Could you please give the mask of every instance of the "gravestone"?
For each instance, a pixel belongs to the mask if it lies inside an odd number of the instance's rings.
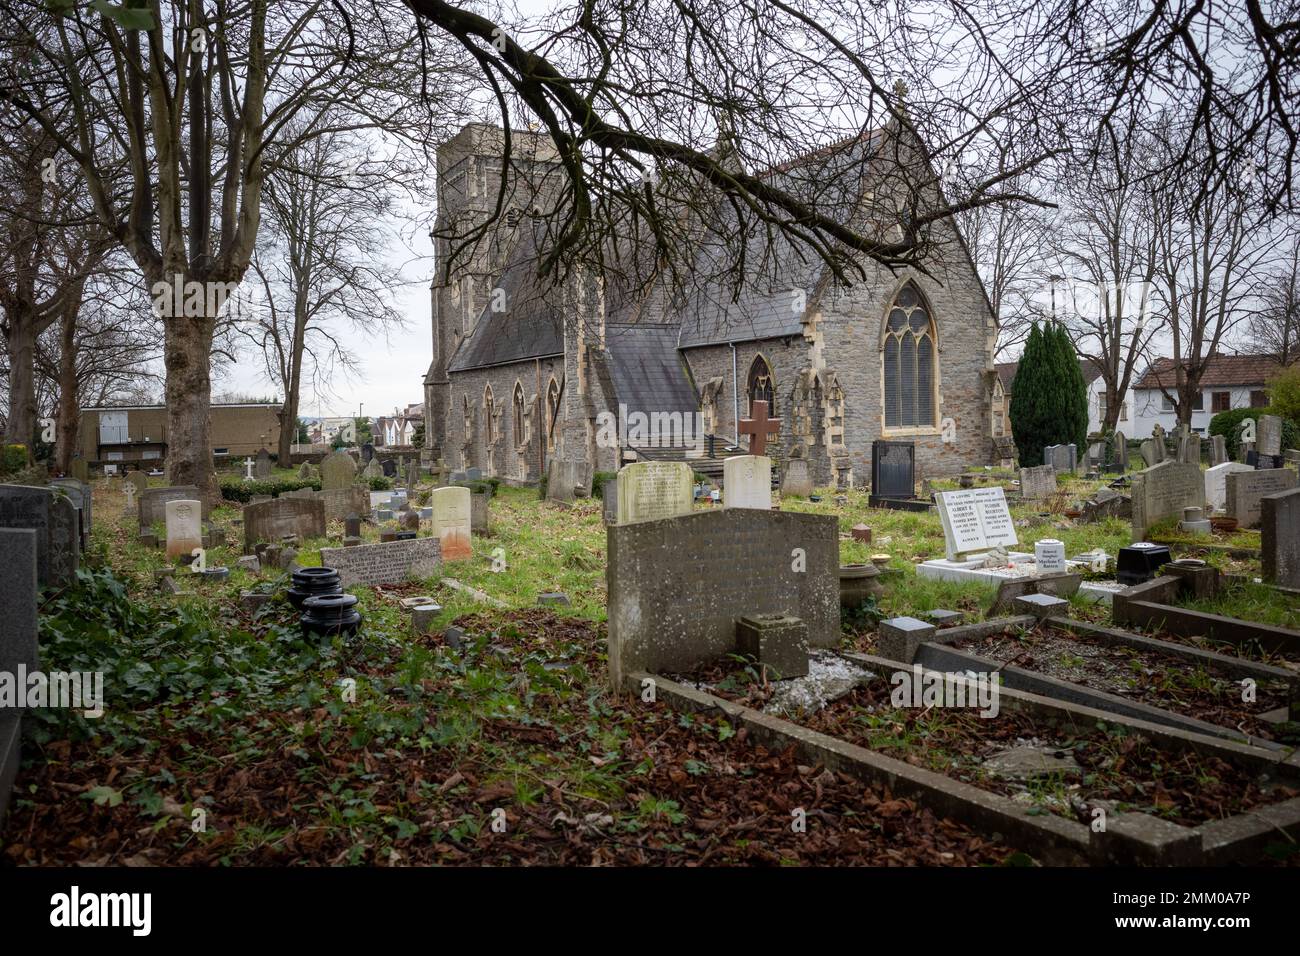
[[[412,579],[423,579],[437,575],[441,561],[439,540],[435,537],[426,537],[339,548],[321,548],[321,562],[323,566],[338,570],[343,587],[395,584]]]
[[[1128,439],[1122,431],[1116,430],[1112,436],[1111,445],[1112,451],[1111,462],[1121,471],[1127,471],[1129,460],[1129,454]]]
[[[347,515],[344,520],[344,525],[345,529],[344,533],[346,537],[361,537],[362,521],[360,515],[354,512]]]
[[[1134,474],[1132,489],[1132,541],[1142,541],[1151,527],[1162,520],[1171,517],[1181,517],[1184,507],[1205,507],[1205,485],[1199,465],[1170,461],[1165,461]]]
[[[432,490],[430,498],[432,535],[441,542],[440,554],[444,560],[463,560],[472,557],[471,534],[471,494],[469,489],[464,487],[450,487]]]
[[[1038,500],[1046,498],[1056,493],[1057,489],[1056,473],[1051,465],[1042,465],[1026,468],[1022,467],[1019,472],[1021,498],[1028,500]]]
[[[1263,497],[1291,490],[1297,486],[1297,474],[1289,468],[1241,471],[1228,474],[1226,480],[1226,511],[1229,516],[1236,519],[1240,528],[1248,528],[1258,525],[1262,516],[1261,501]]]
[[[165,506],[168,501],[179,500],[202,500],[197,487],[190,485],[184,485],[161,488],[149,488],[139,497],[137,508],[140,533],[148,531],[156,524],[165,522]],[[202,517],[207,520],[210,516],[210,506],[204,501],[202,508]]]
[[[351,456],[341,451],[336,451],[324,456],[320,464],[322,490],[330,490],[347,488],[353,484],[356,478],[356,464]]]
[[[89,482],[90,473],[89,464],[85,459],[77,458],[72,461],[72,476],[84,483]]]
[[[169,558],[190,556],[195,548],[201,547],[201,504],[198,500],[181,500],[168,501],[165,506],[166,536],[166,553]]]
[[[605,525],[617,523],[618,509],[618,498],[617,494],[618,484],[617,479],[608,479],[603,482],[601,490],[602,504],[602,520]],[[694,494],[698,497],[699,492],[698,485],[694,489]]]
[[[135,490],[135,496],[137,500],[141,499],[144,493],[148,488],[148,479],[144,472],[136,470],[127,473],[124,480],[134,486]]]
[[[381,466],[383,476],[391,479],[397,476],[397,465],[396,461],[390,458],[382,461]]]
[[[1140,453],[1146,467],[1151,467],[1162,462],[1163,457],[1158,451],[1157,443],[1152,439],[1147,439],[1142,442],[1140,446]]]
[[[486,493],[471,493],[470,500],[471,529],[472,533],[486,534],[490,533],[490,514],[489,510],[490,496]],[[431,517],[432,509],[428,509]]]
[[[1212,435],[1210,439],[1210,463],[1212,467],[1224,464],[1228,461],[1226,450],[1226,440],[1224,435]]]
[[[283,536],[293,534],[301,541],[324,536],[326,528],[325,507],[323,501],[317,498],[309,499],[280,498],[246,506],[243,510],[244,554],[252,553],[257,542],[262,541],[278,542]]]
[[[724,459],[723,494],[724,508],[733,509],[746,509],[771,510],[771,473],[772,459],[763,455],[741,455]]]
[[[254,476],[257,480],[265,480],[271,478],[272,468],[272,464],[269,452],[264,448],[259,450],[255,459]]]
[[[68,496],[78,510],[79,524],[82,550],[88,547],[92,526],[92,494],[89,485],[74,478],[53,479],[49,486],[59,488]]]
[[[1261,537],[1262,575],[1264,579],[1283,587],[1300,589],[1300,488],[1266,496],[1261,501]]]
[[[1200,465],[1201,460],[1201,437],[1194,433],[1187,433],[1179,437],[1178,462]]]
[[[619,689],[628,672],[685,670],[735,651],[737,618],[759,614],[784,614],[800,618],[807,625],[809,647],[834,648],[840,640],[839,551],[837,521],[833,516],[732,508],[703,511],[657,521],[612,525],[607,529],[608,655],[612,686]]]
[[[384,470],[378,458],[372,457],[367,464],[363,473],[363,477],[367,480],[384,477]]]
[[[1103,441],[1098,441],[1088,445],[1087,462],[1090,470],[1101,467],[1105,463],[1106,455],[1106,443]]]
[[[406,484],[408,489],[413,490],[418,483],[419,475],[419,466],[418,459],[412,458],[409,462],[407,467]]]
[[[1260,415],[1257,424],[1257,450],[1260,455],[1273,456],[1278,456],[1282,454],[1282,434],[1283,422],[1279,416],[1267,415]]]
[[[34,531],[36,542],[37,581],[41,587],[52,583],[51,571],[50,536],[51,511],[54,494],[47,489],[30,486],[0,484],[0,529],[26,529]]]
[[[482,479],[482,472],[480,468],[476,467],[469,467],[466,473],[467,480],[472,481],[477,481]]]
[[[627,465],[618,472],[615,480],[616,522],[621,524],[668,518],[690,513],[693,500],[692,486],[693,472],[686,462],[667,462],[645,461]]]
[[[1018,453],[1012,436],[996,436],[992,438],[993,448],[993,458],[1000,462],[1008,462],[1014,460]]]
[[[1044,465],[1051,465],[1057,474],[1069,473],[1073,474],[1077,469],[1077,448],[1073,443],[1047,446],[1044,449]]]
[[[955,560],[962,554],[1012,546],[1019,543],[1001,486],[942,492],[935,495],[943,528],[948,560]]]
[[[588,497],[590,494],[592,475],[581,463],[573,460],[552,458],[548,466],[547,491],[547,498],[564,503],[573,503],[577,497]],[[479,470],[470,468],[467,473],[467,480],[476,480],[473,475]]]
[[[367,467],[374,457],[375,448],[373,444],[368,442],[361,446],[361,459]]]
[[[747,452],[752,456],[764,456],[769,436],[774,437],[780,431],[781,419],[768,417],[769,403],[764,400],[756,400],[751,403],[751,418],[741,419],[738,424],[738,433],[748,436]]]
[[[783,471],[781,489],[782,495],[808,497],[814,490],[807,459],[801,458],[793,458],[786,461]]]
[[[342,520],[351,512],[363,513],[369,510],[369,494],[364,485],[350,484],[345,487],[326,490],[312,495],[325,503],[326,520]]]
[[[915,495],[915,445],[910,442],[876,440],[872,442],[871,498],[898,499],[912,499]]]
[[[313,476],[311,466],[309,462],[303,462],[297,473],[299,480],[310,480]]]
[[[80,563],[81,545],[80,515],[70,499],[62,495],[55,495],[50,503],[49,544],[50,566],[50,583],[57,586],[65,586],[73,581]]]
[[[30,673],[39,671],[37,630],[38,572],[39,533],[34,528],[0,527],[0,609],[0,674],[14,675],[15,683],[20,667]],[[15,777],[19,767],[22,711],[18,707],[0,707],[0,825],[4,822]]]
[[[1226,507],[1226,476],[1235,472],[1254,471],[1251,467],[1241,462],[1224,461],[1205,470],[1204,476],[1206,507],[1219,512]]]

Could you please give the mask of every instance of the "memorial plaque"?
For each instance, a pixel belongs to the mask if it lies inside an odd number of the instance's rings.
[[[1167,460],[1137,473],[1133,476],[1132,495],[1132,540],[1141,542],[1153,525],[1169,517],[1182,517],[1183,509],[1189,507],[1205,507],[1205,482],[1199,465]]]
[[[1014,546],[1018,541],[1002,487],[992,487],[940,492],[936,497],[944,533],[948,559],[955,560],[961,554],[1001,547]]]
[[[689,513],[692,509],[693,495],[692,490],[693,472],[686,462],[666,462],[646,461],[628,465],[619,471],[616,478],[617,523],[632,523],[673,517]]]
[[[364,545],[360,544],[344,548],[321,548],[321,565],[338,570],[343,587],[395,584],[408,580],[429,578],[437,575],[441,561],[440,543],[436,537],[425,537]]]
[[[758,614],[789,614],[807,623],[809,647],[834,648],[840,643],[840,621],[838,524],[834,516],[744,509],[717,509],[656,521],[612,525],[607,529],[608,555],[607,575],[610,677],[616,688],[628,672],[684,670],[736,650],[736,618]]]

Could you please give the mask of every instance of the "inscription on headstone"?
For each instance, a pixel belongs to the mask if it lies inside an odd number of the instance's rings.
[[[629,523],[673,517],[691,512],[693,498],[692,489],[693,473],[686,462],[647,462],[634,463],[626,466],[617,473],[616,481],[617,523]]]
[[[341,582],[344,587],[399,583],[411,579],[421,579],[436,576],[441,560],[439,540],[433,536],[342,548],[321,548],[321,564],[339,571]]]
[[[1261,501],[1263,497],[1291,490],[1297,486],[1297,473],[1288,468],[1241,471],[1228,474],[1226,478],[1226,509],[1229,516],[1236,519],[1239,527],[1246,528],[1258,525],[1262,516]]]
[[[254,547],[259,541],[279,542],[284,535],[295,534],[301,542],[324,536],[326,527],[324,502],[319,499],[279,498],[246,506],[243,511],[244,533],[244,554],[253,553]]]
[[[724,508],[741,509],[771,510],[771,473],[772,461],[769,457],[761,455],[742,455],[724,459],[723,496]],[[686,485],[689,489],[689,479]]]
[[[937,493],[936,499],[944,532],[948,559],[953,560],[965,553],[1015,545],[1018,541],[1002,487],[990,487]]]
[[[1151,527],[1162,520],[1171,517],[1181,517],[1184,507],[1205,507],[1205,485],[1199,465],[1171,461],[1163,462],[1134,474],[1132,490],[1132,532],[1134,541],[1142,541]]]

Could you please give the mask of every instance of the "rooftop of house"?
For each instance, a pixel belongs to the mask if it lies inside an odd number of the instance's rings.
[[[1019,361],[1014,362],[997,363],[995,367],[1005,395],[1009,396],[1012,390],[1011,386],[1019,366]],[[1091,385],[1101,374],[1101,365],[1090,359],[1080,359],[1079,362],[1085,385]]]
[[[1256,354],[1232,355],[1220,353],[1210,356],[1200,380],[1201,388],[1262,386],[1280,370],[1281,365],[1276,356],[1271,354]],[[1149,389],[1172,388],[1176,383],[1176,364],[1173,358],[1163,357],[1155,360],[1134,385],[1134,389]]]

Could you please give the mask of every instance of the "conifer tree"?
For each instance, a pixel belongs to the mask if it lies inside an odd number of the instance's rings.
[[[1045,327],[1034,322],[1013,381],[1009,418],[1021,466],[1033,466],[1043,464],[1043,449],[1049,445],[1074,443],[1082,457],[1087,435],[1087,406],[1086,389],[1075,350],[1063,327],[1049,323]]]

